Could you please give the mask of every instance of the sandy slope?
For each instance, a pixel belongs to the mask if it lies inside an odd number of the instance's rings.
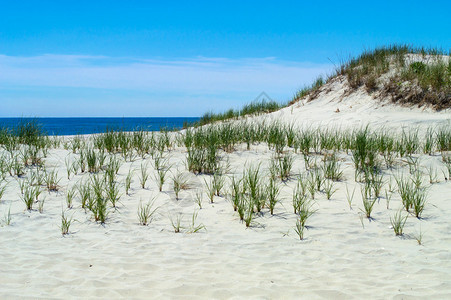
[[[297,217],[292,213],[291,200],[295,179],[282,186],[282,205],[277,205],[273,217],[266,211],[256,218],[253,226],[247,230],[224,197],[215,197],[213,204],[209,204],[205,195],[203,207],[200,211],[192,199],[196,189],[202,188],[205,175],[197,176],[189,174],[191,189],[181,192],[181,200],[176,200],[169,180],[160,194],[153,177],[145,190],[139,188],[138,170],[134,174],[131,196],[122,195],[118,210],[110,213],[107,223],[103,226],[96,223],[81,209],[77,196],[74,208],[67,212],[75,218],[69,235],[62,237],[59,228],[66,191],[84,175],[73,176],[67,181],[64,161],[69,152],[63,149],[51,150],[46,163],[47,168],[55,167],[59,171],[61,190],[57,193],[42,193],[46,199],[43,214],[36,211],[27,212],[20,198],[17,180],[10,178],[7,191],[0,203],[0,219],[11,206],[12,225],[0,227],[0,298],[219,298],[311,299],[320,298],[428,298],[451,298],[451,200],[451,183],[445,181],[439,171],[440,182],[430,186],[428,201],[423,221],[410,216],[406,222],[404,238],[396,237],[390,227],[390,217],[401,207],[399,195],[395,193],[388,209],[383,198],[375,205],[373,222],[363,218],[364,229],[359,214],[362,204],[358,187],[350,210],[346,200],[346,184],[351,190],[356,186],[351,158],[342,153],[345,180],[337,184],[338,190],[329,201],[323,194],[316,198],[316,212],[309,220],[305,240],[300,241],[293,230]],[[337,82],[334,91],[302,106],[298,104],[262,118],[312,126],[352,127],[366,125],[394,128],[436,125],[449,121],[450,112],[435,112],[377,104],[362,93],[340,101],[341,86]],[[261,163],[264,170],[269,164],[271,153],[265,145],[254,145],[248,152],[243,145],[229,155],[231,175],[242,173],[245,164]],[[161,206],[157,218],[148,226],[138,226],[137,211],[140,200],[146,201],[157,195],[156,205]],[[193,211],[198,211],[197,224],[203,223],[208,230],[195,233],[174,233],[168,216],[183,213],[182,225],[188,228]],[[173,169],[183,170],[186,153],[184,148],[177,148],[169,153]],[[124,163],[118,174],[122,183],[130,168],[139,169],[142,160]],[[439,154],[432,157],[422,156],[422,165],[441,167]],[[302,156],[297,154],[294,167],[295,175],[305,169]],[[421,231],[424,235],[421,247],[413,237]]]

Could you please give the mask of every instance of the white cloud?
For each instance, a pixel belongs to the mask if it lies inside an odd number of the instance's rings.
[[[331,65],[278,61],[272,58],[260,59],[239,59],[235,60],[222,58],[201,58],[182,60],[144,60],[117,58],[98,56],[48,55],[32,57],[14,57],[2,55],[0,59],[0,85],[26,86],[67,87],[78,87],[120,89],[140,89],[161,91],[165,89],[175,89],[179,91],[194,92],[221,92],[259,90],[266,87],[273,89],[292,89],[311,81],[314,77],[331,69]]]
[[[15,112],[27,113],[27,107],[21,108],[21,98],[30,101],[35,97],[44,107],[46,91],[54,99],[73,99],[77,98],[104,105],[109,99],[99,99],[99,95],[103,89],[115,93],[115,102],[121,107],[125,107],[130,99],[130,95],[138,95],[133,101],[145,103],[150,106],[154,103],[160,106],[167,96],[173,106],[178,101],[188,105],[195,105],[197,101],[187,99],[212,99],[206,103],[211,107],[202,107],[197,111],[191,110],[191,114],[217,107],[235,107],[240,103],[230,101],[232,97],[242,96],[238,102],[248,102],[263,91],[280,101],[287,101],[297,89],[312,82],[316,76],[332,71],[332,65],[283,61],[273,58],[252,58],[236,59],[199,57],[191,59],[166,60],[162,59],[140,59],[97,56],[57,55],[46,55],[30,57],[20,57],[0,55],[0,101],[13,107]],[[64,100],[69,104],[76,104],[75,100]],[[38,91],[39,96],[33,96],[33,91]],[[90,92],[96,90],[90,100]]]

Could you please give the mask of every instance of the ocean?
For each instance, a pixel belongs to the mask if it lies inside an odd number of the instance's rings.
[[[27,122],[34,120],[41,126],[45,134],[50,135],[57,135],[62,136],[66,135],[89,134],[105,132],[107,129],[111,129],[128,131],[132,131],[140,129],[151,131],[158,131],[162,128],[175,129],[181,129],[185,122],[191,123],[199,120],[199,118],[193,117],[138,117],[134,118],[126,117],[118,118],[112,117],[108,118],[92,117],[84,118],[0,118],[0,128],[8,127],[13,128],[23,121]]]

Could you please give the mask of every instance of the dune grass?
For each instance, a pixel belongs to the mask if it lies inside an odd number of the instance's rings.
[[[402,216],[402,210],[396,212],[394,216],[389,218],[391,219],[390,220],[391,224],[396,236],[400,236],[403,235],[403,229],[405,224],[407,220],[408,215]]]
[[[137,212],[139,224],[145,226],[146,226],[151,223],[154,217],[154,216],[158,209],[158,207],[154,208],[154,204],[155,200],[154,198],[145,203],[145,204],[140,201],[140,203],[138,207],[138,212]]]
[[[64,211],[62,211],[61,216],[61,227],[60,225],[61,232],[63,236],[69,234],[70,227],[72,223],[73,219],[72,215],[71,217],[69,217],[67,216]]]
[[[255,101],[245,105],[242,109],[238,110],[230,109],[223,113],[217,113],[209,112],[204,114],[200,119],[198,123],[195,123],[196,126],[202,126],[210,123],[232,119],[237,119],[237,118],[249,115],[255,115],[272,112],[278,110],[284,106],[275,101],[264,99],[260,101]]]

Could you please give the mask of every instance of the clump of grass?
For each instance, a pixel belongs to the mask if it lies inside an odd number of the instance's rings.
[[[225,183],[225,179],[223,175],[221,170],[219,170],[213,174],[213,185],[215,192],[216,196],[220,196]]]
[[[304,231],[306,227],[306,222],[316,211],[317,210],[312,210],[312,204],[310,201],[306,201],[301,205],[298,216],[295,228],[294,229],[298,236],[299,236],[300,240],[304,240]]]
[[[310,194],[311,199],[314,199],[315,197],[316,190],[317,186],[316,182],[316,178],[313,172],[311,172],[308,174],[306,186],[308,191]]]
[[[240,204],[241,198],[243,193],[242,188],[242,179],[237,179],[234,177],[232,177],[232,181],[230,187],[230,191],[231,201],[235,212],[236,211],[237,211]]]
[[[214,183],[214,179],[212,178],[211,177],[209,183],[204,177],[204,180],[206,188],[206,192],[208,197],[210,201],[210,203],[212,203],[214,202],[214,198],[216,190],[215,187]]]
[[[62,211],[61,218],[61,225],[60,229],[63,236],[69,234],[69,230],[73,219],[72,217],[68,217],[64,212],[65,211]]]
[[[332,196],[337,190],[338,189],[334,189],[334,182],[330,180],[326,180],[324,184],[324,191],[328,200],[330,200]]]
[[[325,156],[325,158],[324,163],[322,167],[323,173],[325,178],[328,179],[335,181],[339,181],[341,180],[343,176],[343,172],[340,170],[340,166],[338,162],[338,158],[337,158],[335,153],[331,154],[333,155]]]
[[[66,195],[66,205],[68,209],[71,209],[73,206],[73,200],[76,192],[75,187],[72,188],[67,190]]]
[[[396,212],[394,216],[389,218],[391,219],[390,220],[391,224],[396,236],[400,236],[403,235],[403,229],[407,219],[408,215],[402,216],[402,212],[401,210],[397,212]]]
[[[247,202],[243,194],[239,198],[239,202],[237,204],[237,211],[239,215],[240,221],[244,221],[246,210],[246,204]]]
[[[140,172],[139,178],[142,190],[143,189],[145,189],[146,183],[148,179],[149,175],[148,170],[148,164],[141,163]],[[130,176],[130,181],[131,179],[131,174]],[[130,172],[129,173],[130,175]]]
[[[109,181],[105,186],[105,193],[106,197],[111,203],[114,208],[116,208],[121,196],[120,194],[119,187],[116,181]]]
[[[245,223],[246,227],[250,227],[250,226],[252,223],[254,216],[254,201],[250,198],[245,198],[244,203],[244,217],[243,219]]]
[[[176,200],[180,199],[179,198],[179,193],[182,189],[186,189],[187,185],[187,180],[184,174],[180,172],[177,172],[176,174],[172,176],[173,187],[174,193],[175,191]]]
[[[428,169],[429,183],[432,184],[437,183],[439,182],[438,177],[437,170],[432,167],[434,166],[430,166]]]
[[[244,180],[245,189],[248,195],[248,199],[251,204],[256,206],[258,213],[264,206],[264,200],[261,196],[261,182],[260,165],[256,166],[250,165],[245,171],[243,176]]]
[[[166,180],[166,176],[170,168],[167,164],[167,160],[160,156],[159,158],[155,158],[155,164],[154,162],[155,172],[156,172],[155,177],[157,181],[160,193],[162,191],[163,187],[164,184]]]
[[[265,188],[266,194],[268,198],[268,205],[270,210],[270,214],[273,215],[274,213],[274,209],[277,203],[281,202],[280,201],[279,197],[280,189],[278,185],[272,177],[269,181]]]
[[[84,182],[80,181],[76,186],[77,189],[80,197],[81,202],[81,206],[84,210],[86,208],[88,200],[91,198],[91,187],[89,182],[82,183]]]
[[[154,199],[153,199],[144,204],[141,201],[138,208],[138,220],[140,225],[146,226],[151,223],[156,212],[158,208],[154,208]]]
[[[421,230],[421,226],[420,229],[419,233],[417,233],[414,237],[418,244],[419,245],[423,245],[423,232]]]
[[[188,233],[196,233],[202,230],[205,230],[206,232],[206,228],[205,225],[201,223],[201,224],[196,225],[197,215],[198,217],[198,212],[193,212],[193,213],[189,230],[188,229]]]
[[[183,215],[180,213],[174,217],[171,215],[169,215],[169,217],[170,221],[175,233],[180,233],[181,229],[185,228],[182,225],[181,227],[181,222],[183,218]]]
[[[58,173],[54,170],[45,173],[44,181],[49,192],[52,191],[57,191],[59,190],[59,186],[58,184],[60,180],[58,177]]]
[[[26,209],[30,211],[31,210],[33,209],[33,205],[39,194],[39,187],[34,187],[27,185],[24,190],[24,192],[22,196],[21,197],[22,201],[25,203],[26,207]]]
[[[390,201],[391,201],[392,193],[387,190],[385,190],[386,207],[388,209],[389,209]]]
[[[398,185],[398,190],[402,200],[403,205],[408,213],[412,207],[417,218],[420,218],[424,210],[426,202],[427,190],[419,185],[414,177],[412,181],[412,179],[402,177],[396,178]]]
[[[287,154],[277,158],[276,157],[277,164],[275,169],[278,171],[279,177],[282,181],[286,181],[290,178],[291,174],[291,170],[294,162],[294,158],[291,154]]]
[[[294,190],[293,191],[292,202],[294,213],[299,214],[302,206],[307,202],[306,187],[305,182],[300,179],[299,179],[297,184]]]
[[[366,214],[364,215],[369,219],[371,219],[371,215],[374,205],[376,202],[376,198],[373,198],[371,192],[370,187],[369,187],[366,185],[365,184],[363,189],[361,189],[362,199],[362,201],[364,209],[363,210],[361,209],[362,212]]]
[[[354,197],[355,191],[355,186],[352,192],[352,194],[350,194],[348,189],[348,185],[346,185],[346,193],[347,201],[349,205],[350,210],[352,210],[352,202]]]
[[[11,223],[11,211],[10,213],[11,207],[9,207],[8,211],[5,215],[3,221],[6,226],[9,226]]]
[[[133,175],[133,171],[134,170],[130,169],[125,179],[125,187],[126,195],[129,195],[129,190],[130,192],[131,184]],[[144,181],[144,185],[145,187],[145,183]],[[147,179],[146,180],[147,182]]]
[[[199,206],[199,209],[202,209],[202,193],[203,195],[202,189],[198,189],[193,197],[194,198],[194,202]]]
[[[25,187],[29,184],[27,180],[17,179],[18,182],[21,195],[25,194],[24,193]]]
[[[97,175],[93,175],[95,176],[91,176],[91,186],[92,192],[90,193],[90,197],[88,201],[87,207],[93,214],[95,221],[103,224],[106,222],[108,215],[108,205],[107,207],[108,200],[104,193],[105,188],[104,186],[105,182],[104,179]]]
[[[42,199],[38,202],[38,209],[39,213],[41,213],[42,214],[44,210],[45,199],[46,198]]]

